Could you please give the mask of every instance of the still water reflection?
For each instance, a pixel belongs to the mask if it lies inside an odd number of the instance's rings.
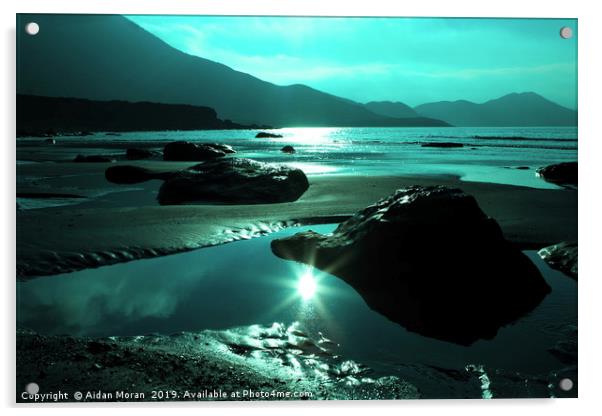
[[[293,228],[260,238],[168,256],[41,278],[18,284],[17,320],[20,325],[42,333],[102,336],[159,333],[169,334],[180,331],[193,331],[278,322],[291,323],[297,321],[303,330],[318,337],[325,336],[340,345],[341,354],[365,364],[376,370],[389,373],[400,364],[419,363],[448,368],[462,368],[468,363],[478,363],[494,367],[536,374],[559,368],[559,361],[547,350],[566,337],[566,332],[577,323],[577,294],[575,281],[546,266],[533,251],[527,253],[540,269],[553,290],[535,310],[514,324],[501,329],[494,340],[476,342],[470,348],[424,337],[410,332],[368,308],[359,295],[340,279],[303,265],[281,260],[272,254],[269,246],[271,239],[298,232],[301,228]],[[334,225],[302,227],[324,233],[334,229]]]

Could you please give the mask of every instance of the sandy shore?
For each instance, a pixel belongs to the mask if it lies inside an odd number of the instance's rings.
[[[104,177],[105,168],[117,164],[134,164],[158,171],[179,169],[195,164],[187,162],[139,161],[119,161],[115,163],[79,163],[59,162],[19,163],[17,167],[17,194],[29,197],[38,193],[85,197],[71,199],[69,205],[39,209],[18,209],[17,214],[17,277],[23,279],[66,272],[141,258],[162,255],[254,237],[295,224],[330,223],[339,222],[355,212],[400,188],[411,185],[441,185],[458,187],[475,196],[483,210],[498,221],[508,239],[524,248],[539,248],[564,240],[575,240],[577,236],[577,192],[570,190],[547,190],[486,183],[464,182],[454,176],[310,176],[310,188],[299,200],[291,203],[259,205],[205,205],[159,206],[155,199],[160,181],[124,186],[110,184]],[[77,153],[77,149],[66,147],[42,146],[17,147],[22,159],[30,161],[43,154],[39,160],[62,160],[64,152]],[[87,152],[102,154],[101,149],[93,148]]]
[[[319,400],[416,399],[420,397],[417,387],[394,376],[366,378],[370,370],[360,364],[349,366],[350,362],[332,354],[327,348],[293,328],[275,324],[269,327],[256,325],[225,330],[129,337],[96,338],[61,336],[46,336],[26,331],[17,331],[17,402],[32,402],[31,398],[23,393],[28,383],[35,381],[40,385],[40,394],[62,392],[63,396],[58,401],[76,402],[129,401],[183,401],[216,400],[222,401],[275,400]],[[75,396],[78,392],[83,393],[79,399]],[[480,393],[474,388],[475,398]]]
[[[113,202],[106,192],[127,193],[103,180],[105,164],[63,164],[66,166],[52,166],[44,175],[60,174],[38,182],[38,186],[18,187],[18,192],[47,191],[44,183],[50,183],[54,192],[92,196],[91,200],[79,205],[20,211],[17,216],[17,270],[20,278],[60,273],[140,258],[166,254],[253,237],[291,225],[332,222],[337,222],[401,187],[412,185],[442,185],[458,187],[475,196],[483,210],[499,222],[507,238],[523,247],[540,248],[559,241],[577,239],[577,192],[534,189],[492,184],[462,182],[454,177],[402,177],[320,176],[310,178],[311,187],[302,198],[292,203],[261,205],[216,205],[160,206],[154,203],[153,191],[161,184],[157,181],[134,187],[137,193],[146,194],[145,205],[139,206],[127,199],[121,201],[118,194]],[[94,195],[105,195],[104,201],[94,201]],[[35,165],[32,170],[40,171],[41,166]],[[154,163],[141,163],[147,167]]]
[[[196,164],[191,162],[125,161],[122,154],[129,143],[89,144],[83,142],[76,144],[47,146],[36,143],[17,147],[17,199],[21,206],[17,211],[17,278],[23,280],[143,258],[163,255],[260,236],[287,226],[339,222],[399,188],[414,185],[442,185],[460,188],[476,197],[482,209],[499,222],[507,238],[522,248],[540,248],[556,242],[577,239],[577,191],[536,189],[487,183],[465,182],[454,176],[355,176],[325,175],[309,176],[310,188],[299,200],[291,203],[260,205],[202,205],[160,206],[155,199],[161,181],[121,186],[110,183],[104,177],[105,168],[118,164],[132,164],[158,171],[172,171]],[[41,382],[41,393],[60,390],[69,394],[63,400],[72,402],[75,391],[93,392],[85,401],[148,400],[282,400],[284,397],[214,397],[215,392],[310,392],[308,399],[418,398],[422,395],[415,380],[405,381],[395,377],[382,377],[363,383],[348,383],[348,376],[357,381],[359,374],[341,372],[344,367],[319,342],[289,328],[251,326],[217,331],[125,337],[96,338],[42,335],[23,330],[17,331],[17,402],[27,402],[22,393],[25,385],[33,380]],[[284,363],[290,355],[289,347],[311,356],[313,365],[329,364],[333,371],[327,383],[315,375],[315,368],[310,365],[300,371]],[[112,155],[118,160],[114,163],[72,163],[77,153]],[[480,397],[479,383],[471,381],[479,375],[466,374],[466,397]],[[189,392],[197,397],[152,397],[153,391]],[[437,380],[447,372],[420,367]],[[115,397],[116,392],[143,393],[142,397]],[[53,201],[62,206],[30,209],[32,201],[43,207]],[[547,380],[536,397],[547,397]],[[534,396],[533,392],[518,393],[511,389],[511,396]],[[113,397],[94,396],[98,391],[114,393]],[[158,144],[148,142],[138,147],[156,148]]]

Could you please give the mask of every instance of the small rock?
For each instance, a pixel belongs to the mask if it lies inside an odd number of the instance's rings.
[[[578,243],[574,241],[572,242],[562,242],[543,248],[538,251],[538,255],[553,268],[561,271],[568,276],[576,280],[578,277]]]
[[[292,146],[291,145],[287,145],[283,147],[282,147],[281,151],[284,153],[286,153],[291,154],[296,153],[296,149]]]
[[[428,147],[449,148],[457,148],[464,147],[464,144],[460,143],[452,142],[427,142],[420,145],[423,147]]]
[[[283,136],[279,134],[264,132],[260,132],[256,134],[255,138],[282,138]]]

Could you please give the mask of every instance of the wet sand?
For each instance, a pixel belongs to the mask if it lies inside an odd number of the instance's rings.
[[[323,340],[315,341],[293,328],[275,324],[270,327],[256,325],[226,330],[129,337],[94,338],[63,336],[46,336],[27,331],[17,331],[17,402],[32,402],[24,392],[28,383],[35,381],[40,387],[40,394],[63,392],[58,401],[74,402],[131,401],[188,401],[211,400],[229,401],[268,400],[321,400],[418,399],[420,395],[416,387],[394,376],[367,378],[370,369],[332,354]]]
[[[159,206],[155,199],[161,181],[156,180],[141,184],[122,186],[109,183],[104,177],[105,168],[118,164],[133,164],[159,171],[179,169],[195,164],[191,162],[133,161],[119,161],[115,163],[90,163],[52,162],[19,164],[17,168],[17,193],[29,196],[36,193],[76,195],[87,197],[75,199],[73,205],[17,211],[17,277],[23,279],[72,271],[124,261],[173,253],[254,237],[288,226],[303,224],[340,222],[357,211],[402,187],[413,185],[442,185],[460,188],[476,197],[482,209],[499,222],[507,238],[522,248],[536,249],[564,240],[575,240],[577,236],[577,190],[547,190],[486,183],[464,182],[453,176],[348,176],[327,175],[309,176],[310,188],[299,200],[289,203],[258,205],[201,205]]]
[[[357,211],[402,187],[413,185],[442,185],[458,187],[475,196],[483,210],[499,222],[507,238],[522,248],[536,249],[564,240],[577,240],[577,191],[536,189],[487,183],[465,182],[454,176],[347,176],[327,175],[309,176],[310,188],[299,200],[291,203],[260,205],[201,205],[159,206],[155,197],[161,181],[121,186],[109,183],[104,177],[105,168],[118,164],[132,164],[159,171],[183,169],[194,162],[124,161],[123,151],[129,144],[87,145],[83,142],[77,145],[41,145],[37,143],[17,147],[17,193],[24,209],[26,199],[44,206],[53,200],[66,205],[42,208],[17,210],[17,278],[23,280],[138,259],[163,255],[260,236],[287,226],[340,222]],[[335,365],[327,383],[315,376],[314,368],[309,367],[300,372],[282,363],[289,355],[288,346],[303,350],[318,365],[332,359],[320,349],[321,343],[288,330],[284,333],[265,327],[249,327],[241,333],[231,330],[122,338],[114,337],[99,339],[68,336],[47,336],[20,329],[17,333],[17,402],[27,401],[20,394],[30,381],[40,381],[41,393],[61,390],[69,393],[68,401],[73,401],[74,391],[145,393],[144,397],[90,398],[86,401],[143,400],[282,400],[282,397],[252,398],[211,397],[201,395],[215,391],[311,392],[309,399],[328,399],[419,398],[419,389],[395,376],[354,384],[360,374],[349,374],[354,383],[348,383],[347,374]],[[115,155],[117,163],[72,163],[77,153]],[[152,391],[192,392],[202,396],[189,398],[175,397],[152,398]],[[481,397],[477,382],[466,397]],[[290,344],[291,332],[296,337],[298,344]],[[153,142],[135,146],[153,148]]]

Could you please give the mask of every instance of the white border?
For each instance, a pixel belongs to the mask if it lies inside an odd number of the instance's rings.
[[[595,262],[600,246],[601,191],[596,169],[601,163],[600,145],[602,136],[599,120],[602,113],[600,81],[601,67],[599,42],[602,38],[600,16],[593,1],[559,0],[539,1],[511,0],[485,1],[463,0],[434,0],[392,1],[374,0],[358,2],[333,0],[327,1],[243,0],[21,0],[3,0],[0,4],[3,29],[1,77],[3,96],[0,102],[1,108],[2,178],[4,182],[2,212],[4,236],[1,250],[3,273],[2,309],[5,313],[2,322],[2,376],[0,392],[5,406],[10,406],[14,398],[14,302],[15,250],[14,199],[15,185],[14,108],[15,86],[15,13],[109,13],[132,14],[190,14],[358,16],[505,17],[554,17],[579,19],[579,152],[580,174],[579,209],[580,262],[579,303],[579,400],[508,400],[488,402],[478,401],[365,402],[212,404],[178,405],[178,412],[186,410],[215,413],[222,412],[251,414],[280,413],[295,414],[344,412],[348,414],[364,414],[372,410],[393,414],[424,412],[428,414],[462,415],[487,413],[491,415],[530,412],[549,415],[588,414],[600,407],[598,390],[602,387],[600,361],[602,350],[600,331],[602,275]],[[131,406],[144,407],[144,412],[163,414],[167,405],[142,406],[125,404],[110,412],[132,412]],[[47,406],[43,411],[60,415],[70,411],[81,412],[82,408]],[[85,411],[104,415],[107,405],[90,405]]]

